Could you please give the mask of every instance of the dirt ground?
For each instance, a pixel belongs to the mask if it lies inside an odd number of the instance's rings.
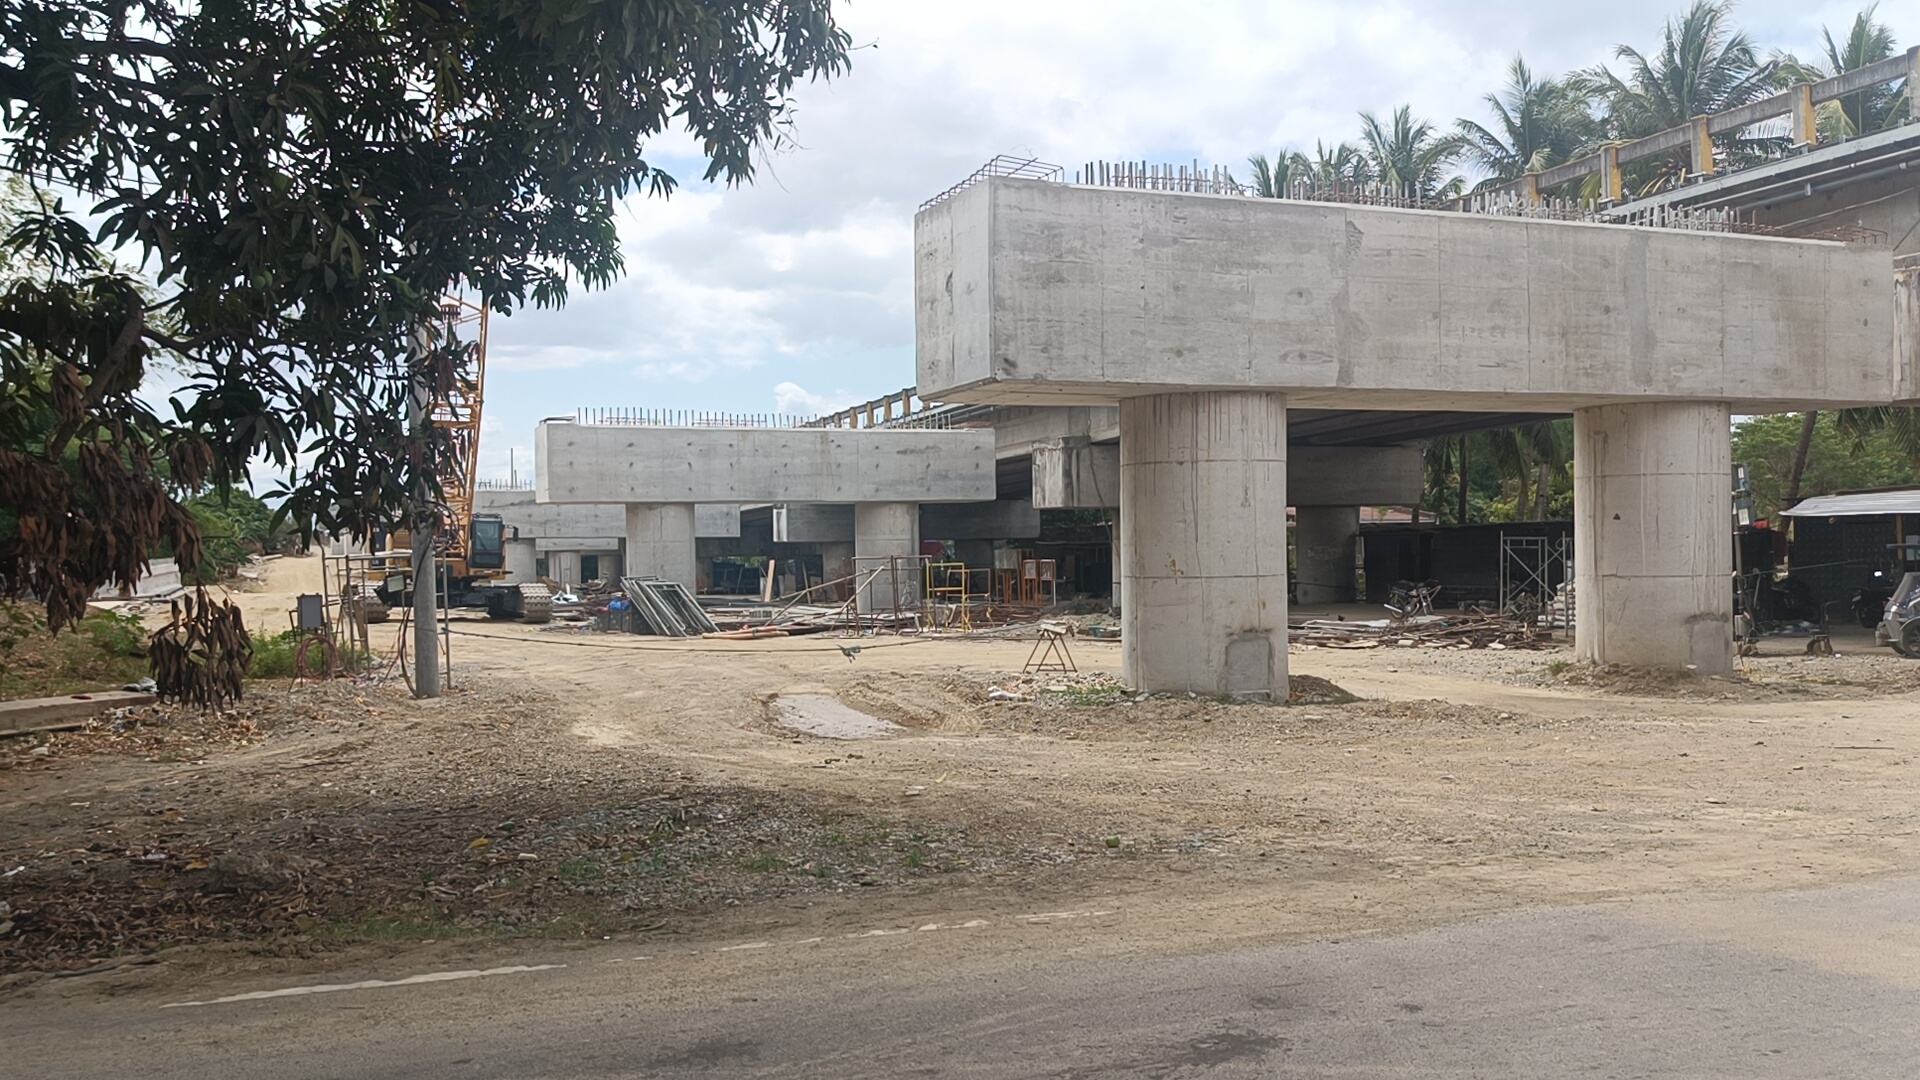
[[[1394,928],[1527,903],[1570,903],[1697,889],[1747,892],[1851,879],[1920,866],[1919,664],[1862,648],[1811,660],[1787,642],[1728,679],[1663,680],[1578,667],[1566,651],[1298,650],[1291,665],[1359,697],[1277,707],[1125,693],[1117,643],[1075,640],[1076,675],[1019,676],[1030,641],[867,638],[850,658],[839,638],[680,643],[475,621],[454,624],[455,692],[436,702],[413,702],[397,684],[264,685],[226,717],[149,709],[80,732],[0,746],[0,987],[30,993],[47,972],[134,965],[162,954],[177,971],[269,964],[331,950],[420,948],[424,942],[736,932],[766,925],[822,925],[940,902],[951,911],[1099,904],[1147,913],[1163,941],[1262,939]],[[900,726],[872,737],[828,740],[780,725],[811,694]],[[291,594],[311,588],[318,558],[276,562],[265,590],[244,599],[251,627],[277,629]]]

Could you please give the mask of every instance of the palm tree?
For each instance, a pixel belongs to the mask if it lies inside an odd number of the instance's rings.
[[[1301,154],[1299,164],[1302,181],[1318,192],[1331,193],[1354,190],[1367,182],[1370,176],[1367,159],[1360,149],[1344,141],[1332,146],[1316,141],[1315,151],[1311,159]]]
[[[1887,433],[1893,447],[1905,456],[1916,471],[1920,473],[1920,409],[1890,406],[1840,409],[1836,417],[1836,426],[1841,435],[1850,440],[1852,453],[1857,455],[1863,452],[1866,440],[1877,433]]]
[[[1568,80],[1538,79],[1518,54],[1508,67],[1508,84],[1502,91],[1484,96],[1494,120],[1493,128],[1463,118],[1456,123],[1464,157],[1487,173],[1479,188],[1493,187],[1568,160],[1590,150],[1599,137],[1599,126],[1589,111],[1587,101]]]
[[[1554,483],[1569,481],[1572,458],[1571,420],[1539,422],[1429,440],[1422,449],[1425,474],[1424,507],[1432,511],[1436,522],[1445,522],[1450,512],[1454,524],[1467,524],[1470,510],[1471,473],[1475,462],[1485,462],[1496,473],[1504,490],[1512,493],[1515,520],[1546,520]]]
[[[1627,63],[1624,79],[1603,65],[1572,77],[1577,90],[1605,103],[1607,133],[1614,138],[1637,138],[1687,124],[1695,116],[1723,111],[1757,101],[1775,92],[1782,76],[1780,60],[1762,60],[1750,36],[1732,26],[1732,0],[1699,0],[1677,21],[1666,22],[1660,48],[1650,56],[1623,44],[1615,46],[1615,57]],[[1639,173],[1636,186],[1650,191],[1670,184],[1684,174],[1684,164],[1669,159]],[[1725,148],[1725,155],[1736,160],[1761,156],[1777,148],[1782,140],[1737,140]]]
[[[1877,2],[1859,11],[1843,43],[1836,42],[1829,28],[1823,28],[1825,63],[1804,63],[1788,55],[1778,58],[1783,72],[1795,81],[1815,82],[1867,66],[1895,55],[1900,50],[1890,28],[1876,20]],[[1818,122],[1822,139],[1839,140],[1886,128],[1905,120],[1910,105],[1906,90],[1883,85],[1867,88],[1837,100],[1820,104]]]
[[[1253,186],[1255,195],[1262,198],[1291,198],[1293,186],[1311,172],[1311,164],[1300,152],[1284,151],[1277,154],[1271,161],[1263,154],[1257,153],[1249,157],[1248,162],[1253,171]]]
[[[1430,121],[1413,119],[1408,104],[1396,108],[1386,126],[1370,112],[1361,113],[1364,152],[1373,180],[1380,182],[1401,198],[1426,201],[1457,195],[1466,186],[1463,177],[1445,175],[1465,148],[1459,137],[1437,133]]]

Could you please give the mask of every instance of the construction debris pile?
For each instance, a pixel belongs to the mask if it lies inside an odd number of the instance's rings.
[[[1546,649],[1559,647],[1551,632],[1540,628],[1535,619],[1473,613],[1425,615],[1402,619],[1384,619],[1360,621],[1312,619],[1289,627],[1289,639],[1292,646],[1358,649],[1389,647],[1472,649]]]

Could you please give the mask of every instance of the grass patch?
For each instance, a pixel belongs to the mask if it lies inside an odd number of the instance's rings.
[[[1121,688],[1079,687],[1069,687],[1057,690],[1042,690],[1046,700],[1071,707],[1106,707],[1116,705],[1126,697]]]
[[[43,613],[28,604],[0,604],[0,699],[44,697],[114,689],[148,676],[145,648],[147,633],[139,619],[100,611],[91,612],[77,624],[55,636],[47,631]]]
[[[570,885],[582,885],[598,883],[606,878],[606,871],[599,863],[587,858],[572,858],[564,861],[559,865],[557,873],[559,880]]]
[[[1558,677],[1572,667],[1572,661],[1565,659],[1555,659],[1545,664],[1545,671],[1550,676]]]

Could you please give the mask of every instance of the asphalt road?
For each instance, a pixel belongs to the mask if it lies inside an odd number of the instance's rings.
[[[359,1078],[894,1077],[1450,1077],[1890,1077],[1920,1076],[1920,878],[1899,878],[1805,892],[1524,911],[1396,936],[1174,954],[1138,949],[1127,912],[906,927],[815,941],[671,943],[501,956],[500,964],[566,966],[474,978],[165,1008],[161,1004],[266,989],[421,974],[418,968],[141,991],[126,997],[36,995],[0,1004],[0,1077]]]

